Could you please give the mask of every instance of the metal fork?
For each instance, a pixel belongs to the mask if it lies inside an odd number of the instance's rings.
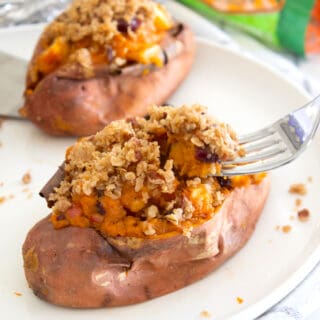
[[[287,115],[269,126],[257,131],[239,137],[239,142],[245,153],[245,157],[239,157],[232,161],[227,161],[222,163],[222,170],[221,174],[226,176],[250,174],[267,171],[274,169],[289,163],[295,159],[307,148],[315,134],[319,125],[320,119],[320,95],[304,106]]]

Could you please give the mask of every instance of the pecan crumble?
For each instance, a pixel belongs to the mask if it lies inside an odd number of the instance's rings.
[[[148,117],[122,120],[112,122],[96,135],[80,139],[77,143],[67,150],[63,180],[50,196],[49,200],[53,205],[52,221],[57,228],[66,226],[70,224],[82,227],[96,227],[105,235],[153,236],[176,231],[187,234],[193,225],[210,218],[222,203],[232,187],[232,182],[210,176],[220,169],[220,161],[232,159],[238,155],[240,150],[234,131],[227,125],[219,122],[207,114],[207,108],[198,105],[175,108],[166,106],[160,107],[150,107]],[[210,154],[210,159],[201,159],[197,156],[199,148]],[[246,183],[258,183],[261,179],[248,175]],[[240,178],[237,176],[236,185],[240,186]]]

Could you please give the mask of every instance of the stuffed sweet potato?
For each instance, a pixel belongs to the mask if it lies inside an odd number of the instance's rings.
[[[67,151],[64,164],[42,191],[53,213],[35,225],[29,233],[23,246],[24,269],[29,285],[37,296],[54,304],[71,307],[88,308],[126,305],[141,302],[177,290],[207,275],[240,249],[250,238],[268,195],[269,181],[265,174],[228,178],[211,176],[219,171],[220,161],[232,159],[241,152],[231,128],[208,117],[205,109],[199,106],[185,107],[180,108],[162,107],[150,108],[148,118],[133,118],[114,122],[93,136],[81,139]]]
[[[70,7],[45,29],[38,42],[28,68],[27,75],[24,106],[20,109],[20,113],[46,132],[55,135],[69,135],[82,136],[96,133],[111,121],[129,116],[143,116],[149,104],[162,104],[174,91],[189,72],[194,56],[194,42],[192,33],[188,27],[173,20],[165,8],[151,0],[123,0],[119,1],[75,0]]]

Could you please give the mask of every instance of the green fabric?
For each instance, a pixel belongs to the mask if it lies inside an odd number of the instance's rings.
[[[310,18],[311,11],[314,5],[315,0],[287,0],[283,9],[281,13],[278,28],[277,34],[280,42],[282,46],[299,55],[305,55],[305,39],[306,31]]]
[[[215,10],[205,3],[200,0],[176,0],[182,3],[212,21],[219,22],[225,22],[230,25],[238,29],[242,30],[263,41],[271,45],[278,47],[279,43],[276,31],[279,19],[279,13],[277,12],[268,13],[250,14],[228,14],[219,12]]]
[[[201,0],[177,0],[212,21],[219,22],[224,22],[238,29],[245,31],[265,43],[274,47],[283,47],[299,55],[304,55],[304,45],[306,28],[310,19],[310,14],[315,0],[287,0],[284,7],[281,12],[273,12],[246,14],[232,14],[222,13],[215,10]]]

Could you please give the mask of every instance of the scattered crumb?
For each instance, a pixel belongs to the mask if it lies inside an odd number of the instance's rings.
[[[294,215],[290,215],[289,219],[291,220],[295,220],[295,216]]]
[[[12,199],[16,196],[14,194],[10,194],[8,197],[10,199]]]
[[[308,182],[311,183],[313,182],[313,177],[311,176],[310,175],[307,179]]]
[[[4,182],[1,182],[0,180],[0,187],[4,186]]]
[[[299,210],[297,214],[298,216],[299,221],[304,222],[308,221],[310,216],[310,213],[308,209],[303,209]]]
[[[7,199],[3,196],[1,196],[0,199],[0,204],[5,203],[3,202]]]
[[[302,202],[303,201],[299,198],[295,199],[295,206],[297,207],[301,206]]]
[[[23,185],[24,184],[29,184],[31,181],[31,176],[29,172],[28,172],[24,174],[22,178]]]
[[[29,192],[27,196],[28,199],[32,198],[33,194],[32,192]]]
[[[30,191],[29,188],[25,188],[21,190],[23,191],[21,192],[24,192],[25,193]]]
[[[203,317],[209,318],[210,316],[211,318],[211,314],[206,310],[202,310],[204,311],[201,311],[200,315]]]
[[[308,192],[307,191],[305,184],[301,183],[296,183],[298,184],[292,184],[289,189],[289,192],[295,194],[304,195]]]
[[[280,226],[278,224],[275,228],[277,231],[280,230]]]
[[[282,226],[282,231],[285,233],[289,233],[291,231],[292,227],[289,225],[286,225]]]
[[[245,301],[240,297],[237,297],[236,299],[239,304],[241,304]]]
[[[15,295],[20,297],[21,295],[22,297],[22,293],[18,292],[14,292]]]

